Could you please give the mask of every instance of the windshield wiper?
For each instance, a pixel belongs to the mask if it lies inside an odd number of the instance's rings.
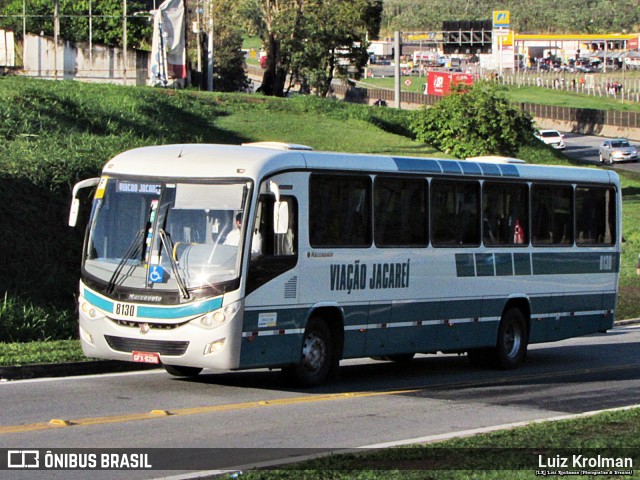
[[[179,268],[177,264],[173,255],[173,251],[174,245],[172,240],[163,228],[159,228],[158,231],[163,248],[168,258],[177,284],[184,299],[189,299],[190,295],[187,289],[185,282],[180,273]]]
[[[113,293],[117,279],[119,278],[124,267],[128,260],[135,258],[137,254],[141,254],[143,243],[143,239],[146,228],[143,228],[138,231],[124,254],[117,265],[107,284],[106,293],[109,294]]]

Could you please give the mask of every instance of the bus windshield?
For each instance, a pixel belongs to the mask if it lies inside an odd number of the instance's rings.
[[[83,266],[85,273],[106,284],[107,294],[118,288],[180,291],[185,299],[189,297],[188,290],[216,285],[238,278],[244,236],[242,227],[251,183],[172,183],[103,177],[96,192],[91,215],[89,233]]]

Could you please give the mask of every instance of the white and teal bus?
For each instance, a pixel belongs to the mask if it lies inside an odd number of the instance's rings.
[[[102,176],[76,184],[69,223],[76,225],[80,188],[95,187],[82,260],[79,302],[79,335],[86,356],[158,364],[174,375],[193,376],[205,368],[223,369],[282,368],[306,387],[324,382],[344,358],[373,357],[399,361],[411,359],[416,353],[467,352],[471,360],[510,370],[524,361],[528,345],[610,330],[615,316],[621,235],[621,190],[617,175],[612,171],[587,168],[529,165],[516,159],[477,158],[464,161],[319,152],[300,145],[263,143],[242,145],[175,145],[140,148],[119,154],[105,165]]]

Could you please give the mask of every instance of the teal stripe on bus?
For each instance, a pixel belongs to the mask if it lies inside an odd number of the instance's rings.
[[[554,275],[577,274],[618,273],[620,267],[619,256],[618,252],[577,252],[541,252],[529,253],[525,252],[513,253],[461,253],[455,254],[456,272],[458,277],[472,277],[526,275]]]
[[[161,319],[175,319],[200,315],[216,310],[222,307],[222,297],[217,297],[201,302],[170,307],[156,306],[138,306],[138,317]]]
[[[362,325],[385,325],[390,328],[394,325],[418,320],[427,322],[432,320],[443,321],[466,319],[476,320],[483,319],[492,319],[499,320],[507,301],[505,296],[497,297],[477,298],[456,300],[410,301],[394,303],[389,302],[368,304],[338,305],[345,315],[344,328]],[[549,314],[572,315],[578,312],[603,311],[614,310],[616,298],[615,292],[590,293],[561,295],[544,294],[530,297],[531,316]],[[264,307],[258,310],[246,310],[243,321],[243,332],[258,332],[262,330],[303,330],[310,311],[310,306],[292,308]],[[277,314],[277,324],[262,328],[259,325],[260,313]]]
[[[85,288],[83,294],[84,298],[90,303],[94,306],[106,312],[111,313],[113,312],[113,302],[98,295]]]
[[[222,307],[222,296],[204,301],[176,306],[159,306],[137,305],[137,317],[156,319],[176,319],[204,314]],[[90,303],[101,310],[109,313],[113,313],[114,302],[96,294],[84,287],[84,298]]]
[[[507,302],[505,296],[454,301],[446,300],[391,303],[339,305],[344,314],[344,343],[343,358],[354,358],[414,352],[457,351],[494,345],[500,318]],[[616,292],[566,295],[543,295],[530,298],[531,312],[530,343],[547,342],[607,330],[613,326]],[[306,321],[310,313],[309,307],[267,308],[245,311],[240,367],[245,369],[254,366],[275,366],[299,362],[301,344]],[[277,314],[277,324],[258,328],[260,313]]]

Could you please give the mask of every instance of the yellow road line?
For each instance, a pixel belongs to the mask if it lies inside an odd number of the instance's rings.
[[[370,392],[354,392],[334,394],[314,395],[303,397],[286,398],[260,401],[187,408],[172,410],[153,410],[147,413],[128,414],[69,420],[54,419],[49,422],[44,422],[21,425],[0,426],[0,435],[53,429],[77,426],[86,426],[115,423],[129,422],[177,416],[184,416],[257,408],[329,401],[378,396],[403,394],[415,392],[415,388],[402,390]]]

